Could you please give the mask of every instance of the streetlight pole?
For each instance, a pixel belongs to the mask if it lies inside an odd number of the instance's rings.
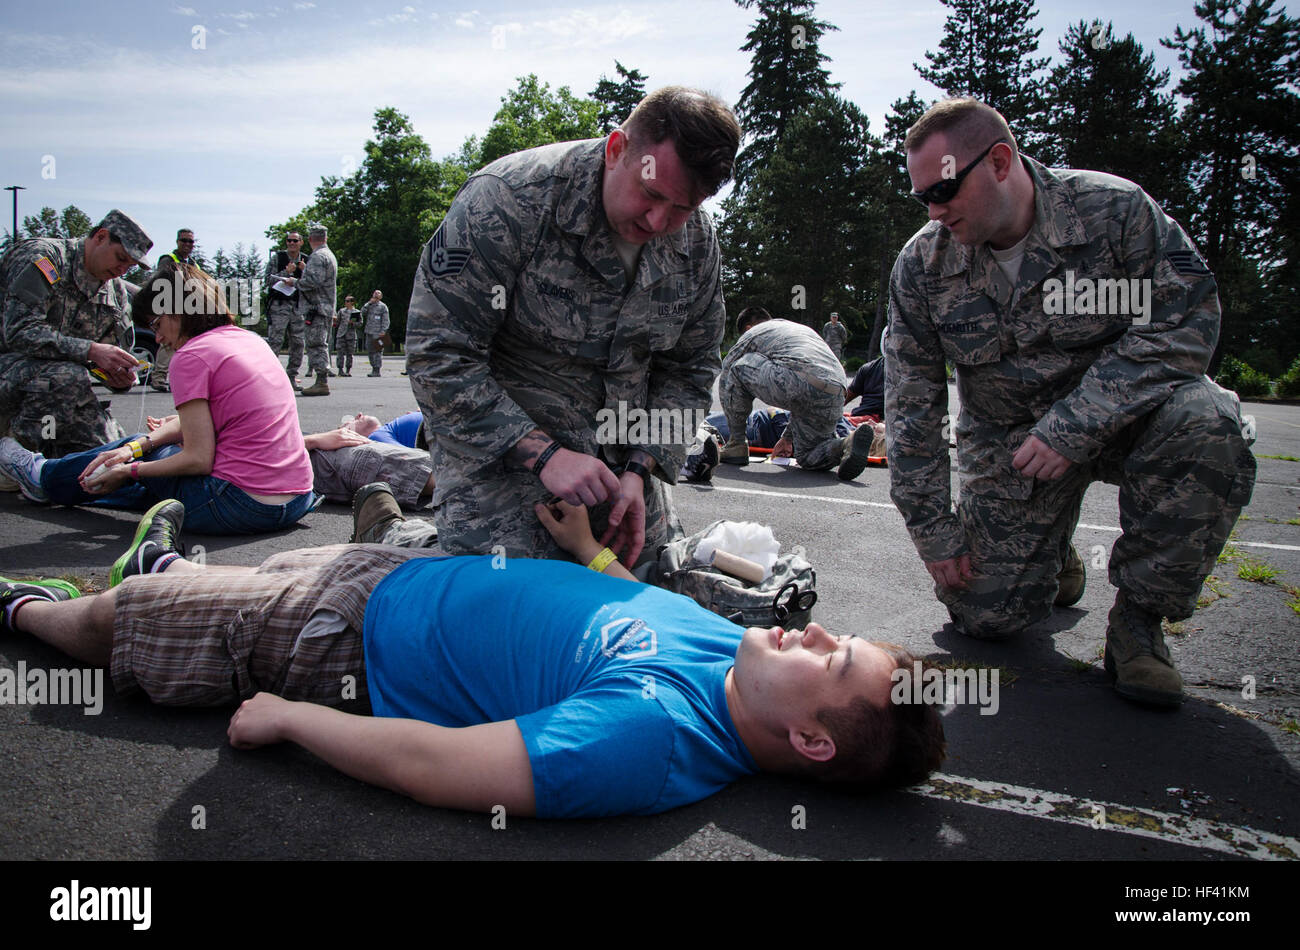
[[[4,190],[10,190],[13,194],[13,221],[12,240],[15,244],[19,240],[18,231],[17,218],[18,199],[17,190],[26,190],[26,186],[20,186],[12,185],[6,186]]]

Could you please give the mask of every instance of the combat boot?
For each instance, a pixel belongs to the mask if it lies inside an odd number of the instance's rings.
[[[1126,698],[1140,703],[1166,707],[1177,707],[1183,702],[1183,685],[1164,640],[1161,616],[1136,604],[1121,589],[1110,612],[1106,638],[1104,666],[1117,691]]]
[[[316,376],[316,381],[312,386],[301,391],[302,396],[306,397],[311,396],[328,396],[330,393],[325,372],[318,372]]]
[[[296,375],[290,374],[288,377],[292,388],[295,392],[301,392],[302,388],[299,379]]]
[[[352,502],[353,518],[353,531],[350,541],[354,543],[382,543],[383,536],[393,524],[405,520],[389,485],[383,481],[363,485],[355,494]]]
[[[837,470],[837,475],[840,480],[852,480],[864,470],[868,462],[875,433],[874,427],[868,424],[858,426],[853,433],[844,439],[842,458]]]
[[[1086,573],[1084,564],[1075,546],[1070,544],[1065,562],[1058,574],[1058,592],[1053,604],[1058,607],[1070,607],[1077,603],[1083,595],[1086,584]]]
[[[722,463],[745,466],[749,464],[750,460],[749,446],[747,440],[742,436],[731,435],[723,446],[720,454]]]

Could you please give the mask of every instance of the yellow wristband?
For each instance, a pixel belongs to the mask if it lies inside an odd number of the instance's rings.
[[[590,569],[599,573],[603,573],[610,564],[617,560],[617,558],[610,548],[606,547],[599,552],[587,566]]]
[[[143,449],[140,443],[137,441],[132,440],[125,445],[132,453],[132,457],[135,459],[140,459],[143,455]]]

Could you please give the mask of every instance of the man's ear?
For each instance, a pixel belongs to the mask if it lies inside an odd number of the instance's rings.
[[[605,151],[605,165],[607,169],[611,169],[616,165],[627,149],[628,143],[628,136],[620,129],[616,129],[607,136]]]
[[[837,754],[834,741],[819,723],[814,725],[803,729],[792,726],[789,731],[789,741],[793,749],[803,757],[816,762],[828,762]]]
[[[995,177],[1000,182],[1005,181],[1012,171],[1013,155],[1010,144],[1002,141],[994,146],[991,152],[994,161]]]

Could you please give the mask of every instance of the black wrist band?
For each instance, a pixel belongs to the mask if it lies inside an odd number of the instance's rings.
[[[534,475],[540,477],[543,469],[551,457],[562,447],[558,441],[552,441],[542,452],[534,462],[531,468]]]
[[[644,481],[649,479],[650,475],[650,470],[642,463],[635,461],[630,461],[625,464],[623,469],[624,473],[632,473],[640,476]]]

